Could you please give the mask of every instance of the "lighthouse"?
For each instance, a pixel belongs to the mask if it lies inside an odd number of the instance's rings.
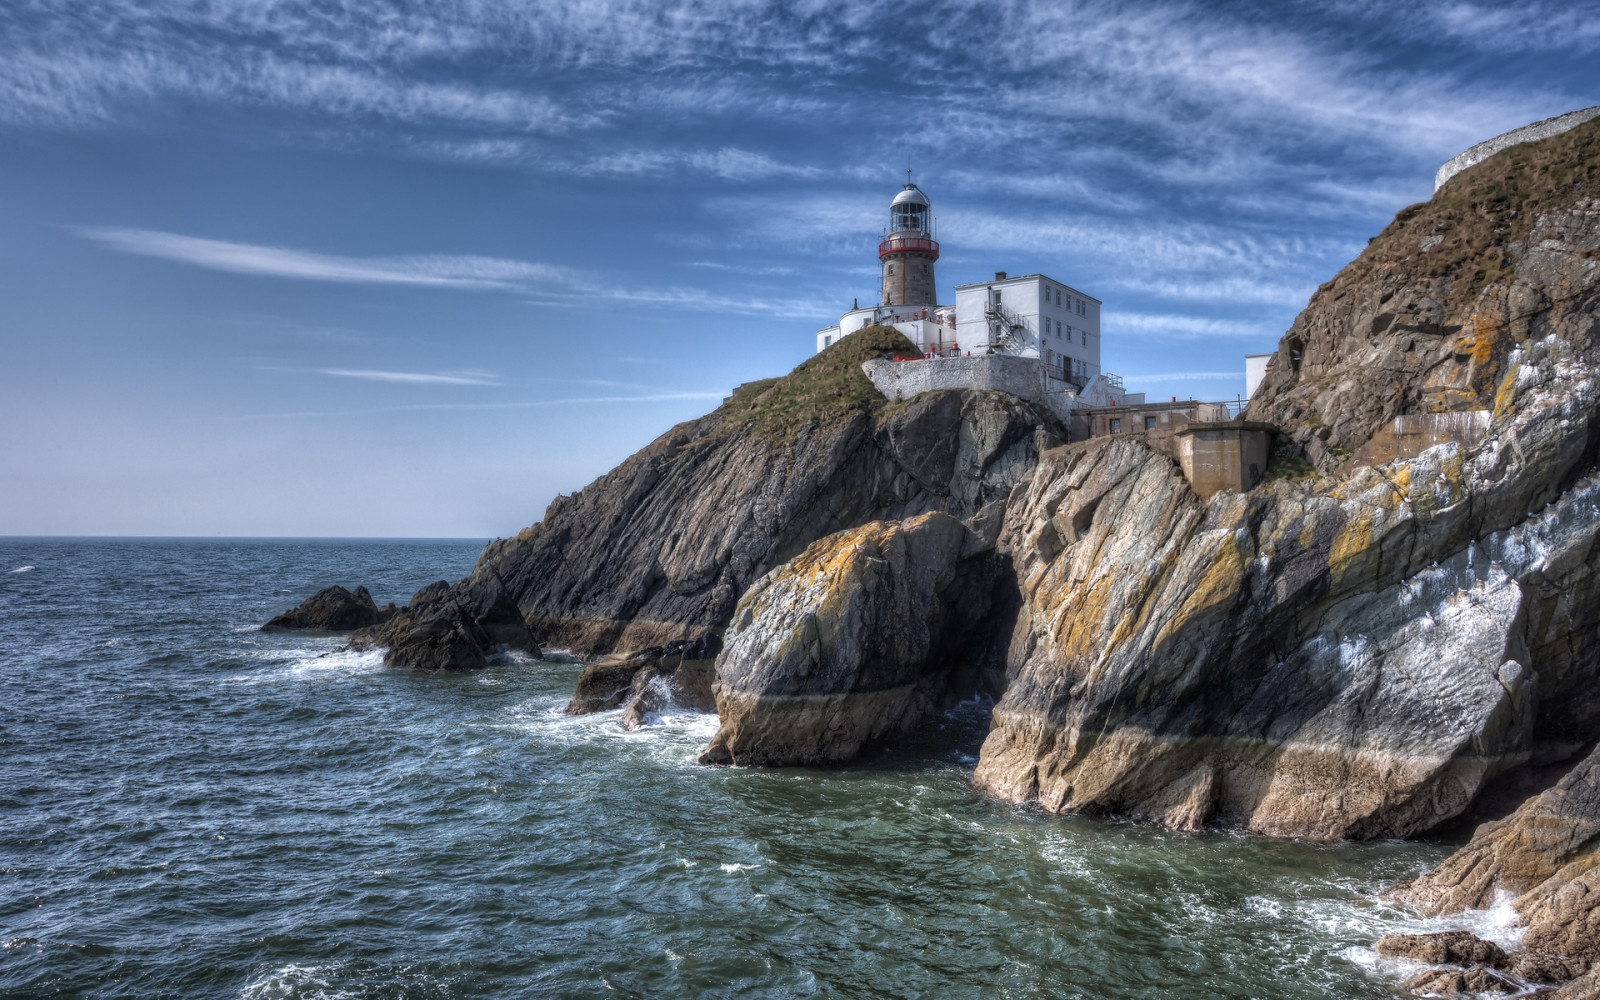
[[[936,306],[937,300],[934,265],[939,255],[939,244],[933,239],[930,203],[926,195],[910,181],[908,172],[907,182],[890,203],[890,223],[879,246],[879,256],[882,268],[881,304],[885,306]]]

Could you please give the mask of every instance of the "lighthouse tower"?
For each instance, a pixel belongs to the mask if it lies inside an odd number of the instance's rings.
[[[908,181],[892,201],[890,224],[879,247],[879,255],[882,266],[882,289],[881,304],[885,306],[935,306],[937,302],[934,265],[939,255],[939,245],[932,237],[930,203],[925,194],[909,180],[908,170]]]

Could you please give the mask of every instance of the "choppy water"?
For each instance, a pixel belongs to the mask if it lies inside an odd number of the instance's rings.
[[[512,660],[468,676],[386,671],[375,656],[336,653],[337,638],[261,634],[254,626],[327,583],[367,584],[381,603],[470,569],[478,543],[0,541],[0,995],[11,997],[439,998],[472,997],[862,997],[1307,998],[1392,996],[1408,969],[1375,960],[1366,945],[1386,931],[1427,926],[1374,901],[1375,889],[1435,864],[1445,849],[1421,844],[1307,846],[1224,834],[1181,836],[1136,826],[1049,817],[991,802],[969,789],[969,774],[988,719],[981,705],[962,706],[930,737],[897,747],[869,764],[837,772],[706,769],[692,763],[716,720],[683,714],[631,735],[610,714],[578,719],[561,716],[579,664]]]

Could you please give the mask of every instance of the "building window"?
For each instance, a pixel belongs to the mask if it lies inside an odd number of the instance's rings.
[[[1156,428],[1157,422],[1157,417],[1153,415],[1148,415],[1144,417],[1144,426],[1145,430],[1152,430]]]
[[[1120,432],[1121,426],[1121,422],[1120,418],[1109,418],[1108,423],[1108,428],[1110,433],[1116,433]]]
[[[895,272],[895,266],[892,262],[887,265],[887,274],[892,276]]]
[[[1057,307],[1061,307],[1062,303],[1061,291],[1057,288],[1055,295],[1055,303]]]
[[[1081,316],[1086,315],[1086,304],[1083,300],[1079,299],[1077,303],[1077,313]]]
[[[1082,342],[1083,346],[1087,347],[1087,331],[1081,331],[1082,335]]]
[[[827,335],[824,339],[824,348],[831,346],[833,339],[832,335]]]

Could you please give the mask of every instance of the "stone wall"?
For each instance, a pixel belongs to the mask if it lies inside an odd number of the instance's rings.
[[[1548,138],[1566,131],[1600,115],[1600,104],[1540,121],[1502,134],[1477,144],[1443,164],[1436,173],[1434,189],[1435,193],[1454,175],[1513,145]]]
[[[871,360],[862,364],[863,370],[876,387],[891,401],[902,401],[924,392],[944,389],[972,389],[1001,391],[1043,406],[1069,427],[1077,397],[1075,393],[1063,388],[1068,384],[1047,378],[1039,360],[999,354],[936,358],[913,361]]]
[[[1484,437],[1491,423],[1492,414],[1486,409],[1454,412],[1406,414],[1395,417],[1390,423],[1379,428],[1370,440],[1357,451],[1350,461],[1351,465],[1377,465],[1401,458],[1413,458],[1429,447],[1453,441],[1464,449],[1476,446]]]

